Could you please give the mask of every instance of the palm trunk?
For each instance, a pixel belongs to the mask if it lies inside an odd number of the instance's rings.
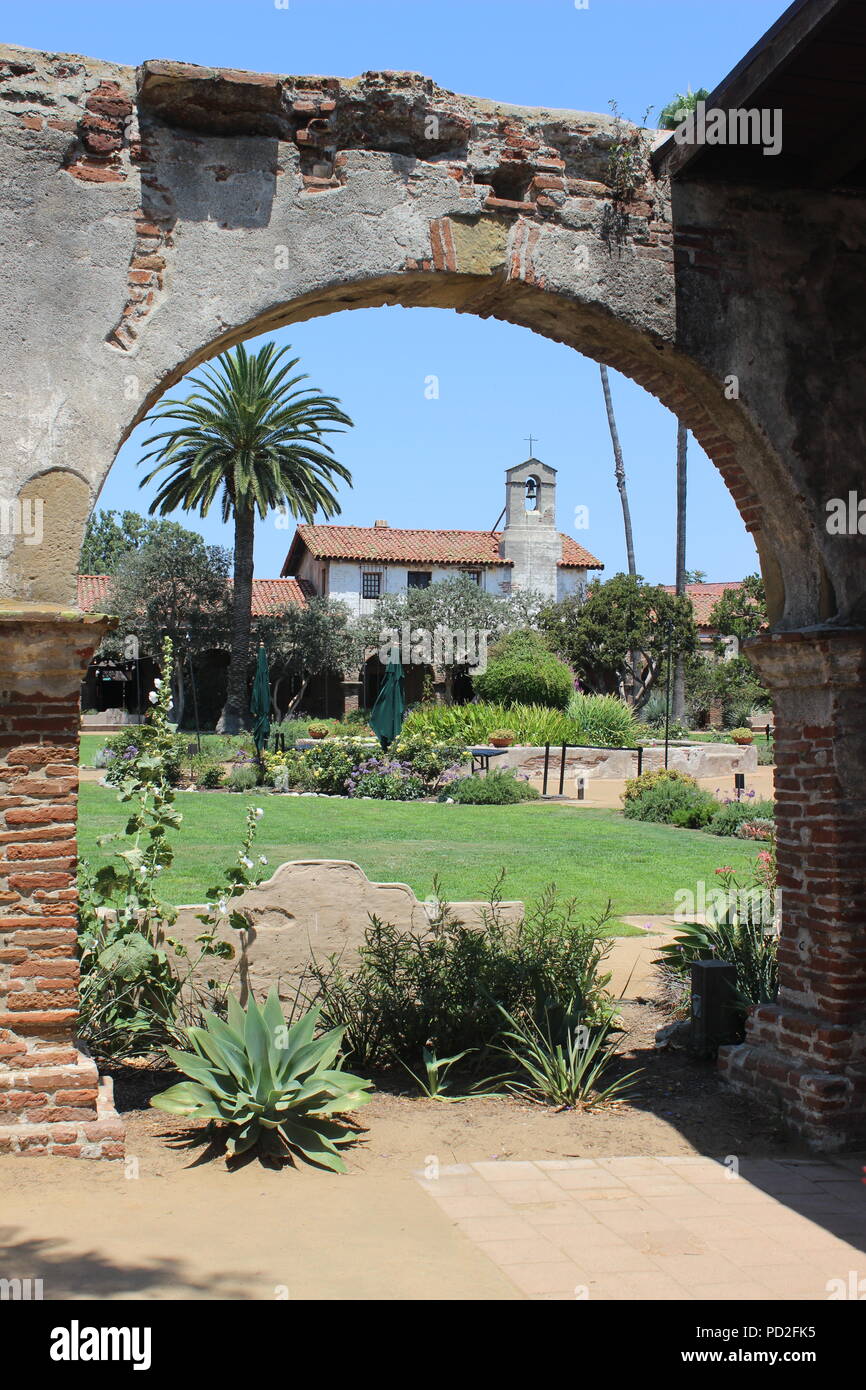
[[[676,466],[677,496],[676,565],[675,586],[677,595],[684,595],[686,591],[686,521],[687,499],[687,428],[678,421]],[[683,660],[680,655],[675,662],[672,699],[672,718],[681,722],[685,713],[685,676]]]
[[[627,556],[628,571],[631,578],[636,576],[636,567],[632,527],[623,458],[612,401],[607,368],[605,364],[599,364],[608,422],[613,447],[616,485],[619,491],[623,516]],[[628,697],[632,704],[637,700],[640,687],[635,679]],[[634,671],[636,665],[636,654],[632,652],[630,663]]]
[[[623,458],[611,396],[607,367],[600,363],[600,371],[609,427],[614,455],[616,484],[619,490],[623,514],[629,575],[633,577],[636,573],[636,568],[631,520]]]
[[[220,733],[235,734],[251,726],[247,684],[250,642],[253,570],[254,566],[254,509],[235,507],[235,524],[234,571],[231,654],[228,672],[226,700],[217,728]]]

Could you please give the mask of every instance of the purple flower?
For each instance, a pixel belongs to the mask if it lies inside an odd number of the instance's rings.
[[[124,759],[128,761],[137,756],[139,749],[134,745],[129,745],[122,755]]]

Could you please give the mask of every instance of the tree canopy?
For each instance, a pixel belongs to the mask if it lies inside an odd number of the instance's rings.
[[[709,619],[710,623],[723,637],[734,636],[740,641],[757,635],[767,624],[766,594],[762,577],[757,572],[746,577],[739,586],[726,589],[712,608]]]
[[[606,581],[596,580],[589,585],[585,596],[575,595],[543,609],[538,620],[554,651],[575,671],[583,687],[592,693],[613,694],[631,702],[637,711],[643,706],[660,676],[667,655],[686,657],[697,648],[697,631],[689,598],[668,594],[662,587],[649,585],[640,577],[619,573]]]
[[[166,544],[185,538],[189,545],[197,544],[204,551],[205,543],[200,535],[173,521],[144,516],[132,510],[117,511],[113,510],[99,510],[91,516],[87,525],[79,562],[79,572],[86,574],[114,574],[127,557],[152,543]]]

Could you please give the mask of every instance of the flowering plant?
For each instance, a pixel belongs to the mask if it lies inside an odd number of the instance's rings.
[[[413,770],[411,763],[392,758],[371,756],[355,767],[347,780],[346,788],[349,796],[391,800],[406,800],[417,799],[425,795],[424,780]]]

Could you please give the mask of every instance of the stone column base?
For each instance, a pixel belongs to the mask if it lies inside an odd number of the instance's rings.
[[[86,1052],[71,1045],[59,1050],[63,1060],[49,1061],[43,1053],[22,1054],[16,1059],[25,1064],[28,1056],[34,1057],[34,1065],[0,1071],[0,1115],[14,1113],[16,1123],[0,1125],[0,1153],[27,1156],[55,1155],[89,1159],[124,1159],[124,1124],[114,1106],[112,1082],[110,1078],[99,1079],[95,1063]]]
[[[736,1092],[762,1104],[777,1104],[781,1122],[817,1152],[837,1152],[866,1144],[866,1037],[856,1035],[851,1029],[779,1003],[757,1007],[748,1020],[745,1043],[719,1048],[718,1065],[723,1078]]]

